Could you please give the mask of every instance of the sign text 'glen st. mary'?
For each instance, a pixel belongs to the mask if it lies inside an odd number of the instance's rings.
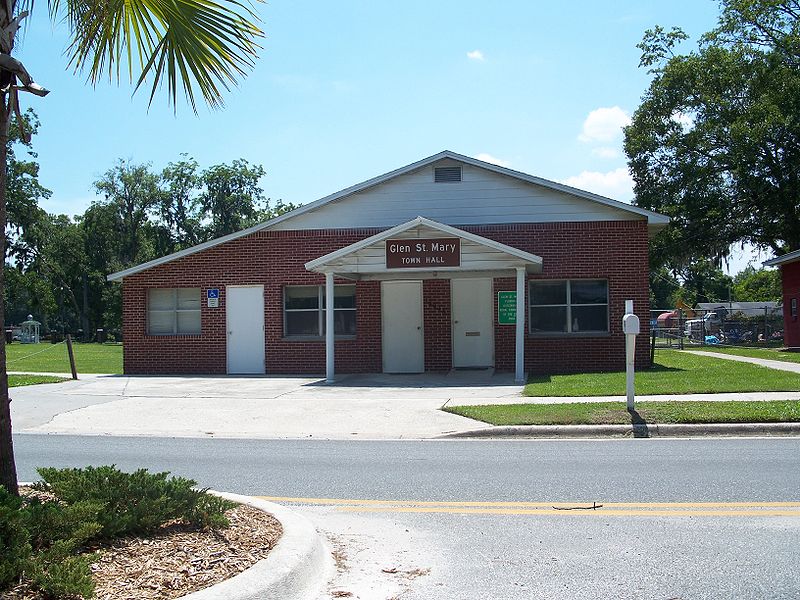
[[[412,239],[390,239],[386,241],[386,268],[421,268],[454,267],[460,266],[460,238]]]

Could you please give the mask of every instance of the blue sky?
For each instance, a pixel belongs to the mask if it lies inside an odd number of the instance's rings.
[[[44,5],[32,16],[17,53],[37,82],[53,91],[46,99],[24,95],[23,107],[34,106],[43,124],[35,142],[41,166],[40,181],[55,193],[43,207],[52,212],[80,214],[95,197],[91,184],[120,158],[151,163],[157,170],[188,152],[204,167],[241,158],[263,165],[268,173],[262,182],[268,197],[301,204],[446,149],[491,161],[628,202],[633,197],[621,144],[621,127],[636,107],[650,77],[638,66],[639,50],[635,47],[648,27],[680,25],[694,40],[717,22],[718,6],[715,0],[640,0],[552,2],[534,1],[379,1],[299,2],[276,0],[257,6],[266,35],[256,68],[225,99],[225,110],[214,112],[202,107],[198,117],[182,102],[174,115],[163,92],[148,110],[148,93],[132,94],[132,85],[101,83],[92,90],[83,76],[66,69],[66,30],[49,22]]]

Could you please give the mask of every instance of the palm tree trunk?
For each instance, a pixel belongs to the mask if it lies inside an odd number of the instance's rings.
[[[18,485],[12,437],[12,430],[10,408],[10,402],[6,364],[4,298],[5,235],[6,219],[6,190],[7,168],[7,153],[10,115],[8,109],[8,94],[0,94],[0,223],[2,227],[2,235],[0,235],[0,256],[2,260],[0,271],[0,334],[0,391],[0,484],[13,494],[18,495]]]

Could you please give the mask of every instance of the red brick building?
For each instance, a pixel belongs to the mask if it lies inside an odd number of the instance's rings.
[[[632,300],[643,326],[637,350],[637,365],[648,363],[648,236],[669,221],[662,215],[567,186],[446,151],[305,205],[271,221],[108,276],[123,284],[124,367],[125,373],[325,373],[331,381],[336,373],[445,371],[454,368],[490,368],[514,372],[521,381],[525,372],[552,373],[624,369],[624,337],[621,326],[625,300]]]
[[[784,320],[784,344],[788,347],[800,351],[800,320],[798,320],[798,303],[800,303],[800,249],[765,262],[765,266],[779,266],[781,271],[782,285]]]

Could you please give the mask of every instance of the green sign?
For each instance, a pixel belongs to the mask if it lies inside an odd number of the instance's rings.
[[[512,325],[516,323],[516,291],[500,291],[498,294],[498,323],[501,325]]]

